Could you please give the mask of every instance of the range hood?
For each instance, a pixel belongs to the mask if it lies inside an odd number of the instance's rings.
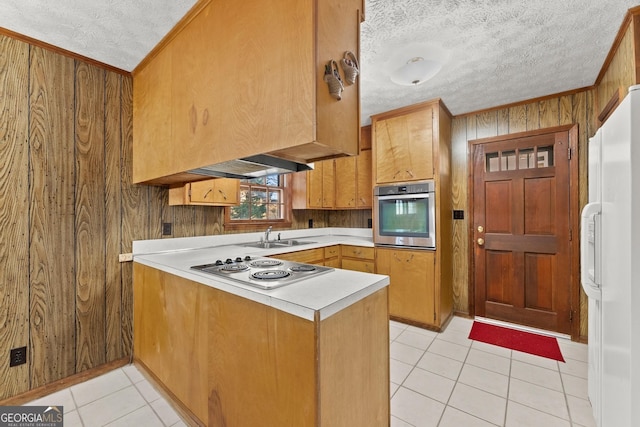
[[[189,173],[206,176],[241,179],[248,178],[255,178],[273,174],[281,174],[311,170],[313,167],[303,163],[299,163],[263,154],[252,156],[224,162],[200,168],[190,170]]]

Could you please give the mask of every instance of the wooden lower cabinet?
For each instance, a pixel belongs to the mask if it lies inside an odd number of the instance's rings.
[[[158,382],[195,424],[226,427],[263,426],[318,426],[322,427],[351,426],[388,426],[390,421],[389,368],[388,292],[386,287],[323,320],[307,320],[259,303],[200,284],[135,262],[134,267],[134,357],[137,364]]]
[[[375,253],[374,248],[349,245],[342,245],[341,250],[341,268],[349,270],[359,271],[369,273],[375,273]]]
[[[324,260],[323,265],[330,267],[337,268],[341,268],[342,263],[341,262],[341,250],[340,245],[332,245],[334,246],[324,247]]]
[[[422,250],[413,250],[376,248],[376,273],[390,276],[389,297],[389,313],[392,318],[409,323],[415,323],[423,326],[438,327],[436,311],[435,266],[435,252]]]

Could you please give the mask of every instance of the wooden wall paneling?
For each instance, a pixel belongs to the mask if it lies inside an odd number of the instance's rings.
[[[559,125],[559,98],[552,98],[538,102],[539,112],[539,124],[540,128],[554,127]]]
[[[106,361],[105,348],[105,194],[104,140],[104,71],[88,64],[76,62],[76,104],[75,108],[76,146],[76,277],[77,289],[76,302],[77,320],[76,368],[78,372],[98,366]]]
[[[488,111],[476,115],[476,128],[477,138],[491,137],[497,135],[498,129],[497,115],[496,111]]]
[[[452,227],[452,254],[453,276],[453,311],[460,313],[469,313],[469,273],[470,269],[468,251],[469,220],[471,215],[467,201],[467,177],[468,173],[467,164],[468,152],[467,141],[467,117],[463,116],[459,118],[454,118],[452,122],[452,147],[451,151],[452,173],[452,208],[456,210],[463,210],[465,214],[465,220],[454,220]]]
[[[0,400],[29,389],[29,371],[32,362],[16,367],[9,367],[8,356],[12,348],[27,346],[29,359],[32,353],[29,343],[29,298],[28,217],[24,213],[28,211],[29,197],[28,168],[29,168],[28,129],[28,80],[19,77],[27,75],[29,60],[29,45],[0,35],[0,177],[0,226],[2,233],[0,244],[0,262],[2,266],[0,270],[0,354],[3,358],[0,364],[0,375],[3,385],[0,389]]]
[[[195,234],[195,211],[193,206],[171,206],[169,209],[173,210],[174,218],[173,232],[175,237],[193,237]]]
[[[204,235],[216,235],[224,233],[224,207],[210,206],[206,206],[204,213]]]
[[[206,221],[206,216],[205,212],[207,207],[205,206],[193,206],[194,216],[194,236],[201,236],[205,235]]]
[[[175,233],[174,208],[168,204],[168,189],[162,187],[152,186],[148,187],[149,195],[149,202],[148,206],[149,218],[147,239],[156,239],[177,237]],[[162,230],[163,223],[172,223],[172,234],[164,236]]]
[[[579,163],[579,181],[581,184],[579,190],[579,196],[580,210],[588,201],[588,139],[595,133],[596,129],[595,121],[598,114],[594,111],[595,105],[595,91],[591,90],[573,95],[573,101],[572,118],[573,122],[578,123],[579,141],[578,149]],[[580,289],[579,306],[580,319],[579,320],[579,335],[586,339],[588,334],[588,298],[582,289]]]
[[[121,159],[121,105],[122,79],[120,75],[112,73],[105,73],[105,130],[104,135],[105,157],[105,220],[106,238],[105,255],[106,281],[105,285],[106,333],[106,361],[113,360],[123,357],[121,320],[122,316],[122,280],[121,269],[118,257],[121,247],[121,223],[122,199],[120,181]]]
[[[505,108],[496,111],[497,117],[497,135],[503,135],[509,133],[509,109]]]
[[[31,180],[29,216],[31,225],[29,234],[30,312],[30,341],[31,389],[76,373],[76,336],[75,323],[76,319],[75,233],[75,221],[74,116],[74,60],[37,48],[31,48],[30,59],[30,71],[23,76],[16,76],[16,80],[28,80],[30,87],[29,113],[30,117],[30,177],[27,170],[21,171]]]
[[[509,133],[514,133],[523,132],[527,130],[527,110],[526,105],[517,105],[509,108]]]
[[[623,29],[625,31],[617,36],[622,37],[607,69],[602,75],[602,79],[597,83],[596,106],[596,115],[602,111],[615,92],[622,86],[623,92],[626,96],[628,86],[635,84],[637,71],[633,69],[635,64],[634,55],[635,48],[634,45],[633,26],[630,25]]]
[[[371,218],[371,210],[340,210],[338,211],[328,211],[328,227],[344,227],[367,228],[369,219]]]
[[[573,101],[576,94],[561,96],[559,100],[559,125],[565,125],[569,124],[574,123],[573,116]]]
[[[538,103],[531,103],[526,105],[526,131],[532,130],[536,130],[540,128],[540,112],[539,108]]]
[[[308,220],[311,219],[313,220],[313,227],[316,228],[328,227],[329,221],[329,211],[310,209],[305,210],[294,210],[292,214],[292,229],[304,229],[308,228]]]
[[[120,172],[121,186],[121,236],[120,247],[121,253],[131,253],[133,240],[147,239],[149,227],[148,204],[148,189],[144,186],[133,186],[132,180],[133,106],[132,102],[133,90],[133,79],[129,77],[122,77],[121,96],[121,168]],[[127,262],[120,265],[122,286],[121,290],[122,318],[121,328],[122,332],[122,353],[128,356],[132,354],[133,342],[133,263]]]

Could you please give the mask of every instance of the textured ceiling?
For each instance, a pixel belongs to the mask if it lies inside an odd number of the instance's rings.
[[[0,26],[10,30],[127,71],[132,71],[153,48],[189,10],[197,2],[193,0],[4,0],[0,0]]]
[[[366,21],[362,24],[361,47],[361,99],[363,123],[368,124],[370,115],[438,97],[442,99],[454,115],[593,85],[627,10],[638,4],[636,0],[366,0]],[[0,26],[130,72],[193,5],[196,0],[0,0]],[[430,80],[417,86],[400,86],[390,82],[389,73],[414,56],[426,56],[436,51],[444,62],[442,70]]]
[[[441,98],[454,115],[593,85],[628,9],[637,4],[636,0],[367,0],[366,19],[362,26],[361,45],[362,81],[362,117],[437,97]],[[447,51],[448,58],[440,72],[431,80],[416,86],[398,86],[388,79],[389,70],[402,65],[402,61],[389,63],[405,45],[430,44]],[[404,61],[416,55],[409,53]]]

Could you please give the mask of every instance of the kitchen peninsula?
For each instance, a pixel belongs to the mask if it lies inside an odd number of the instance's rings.
[[[245,246],[244,243],[259,241],[261,233],[237,234],[134,242],[134,357],[137,364],[153,378],[195,423],[212,426],[283,425],[308,426],[389,426],[389,371],[388,276],[337,269],[270,290],[265,290],[191,269],[195,265],[213,263],[217,260],[271,257],[302,250],[332,247],[343,245],[372,247],[370,229],[311,229],[282,231],[287,239],[296,239],[304,244],[263,249]]]

